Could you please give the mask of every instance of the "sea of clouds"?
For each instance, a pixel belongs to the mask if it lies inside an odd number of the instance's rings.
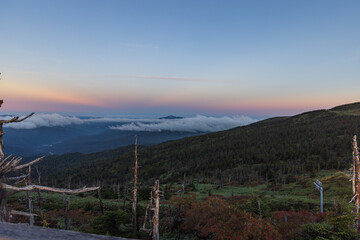
[[[258,120],[247,116],[227,117],[210,117],[199,115],[193,117],[186,118],[180,119],[165,119],[160,122],[151,123],[143,122],[133,122],[126,124],[115,126],[109,127],[114,130],[133,131],[147,131],[151,132],[158,131],[170,131],[193,132],[211,132],[224,130],[252,123]]]
[[[82,124],[85,122],[84,121],[77,117],[73,116],[64,116],[56,113],[46,114],[38,113],[40,114],[36,114],[29,118],[24,121],[16,123],[10,123],[5,125],[5,127],[7,127],[17,129],[32,129],[42,127],[46,127],[65,126],[74,124],[79,125],[77,124]],[[6,116],[2,118],[5,119],[10,119],[13,117],[11,116]],[[21,116],[20,118],[24,117],[25,116]]]
[[[200,115],[179,119],[143,119],[121,118],[81,118],[74,116],[66,116],[55,113],[48,114],[42,113],[40,114],[36,114],[30,118],[18,123],[5,124],[6,127],[18,129],[32,129],[42,127],[50,127],[74,125],[97,123],[102,122],[111,124],[108,128],[121,131],[147,131],[151,132],[168,131],[195,132],[211,132],[224,130],[249,124],[258,121],[257,119],[246,116],[236,116],[230,117],[226,116],[222,117],[211,117]],[[12,117],[10,116],[1,117],[9,120]]]

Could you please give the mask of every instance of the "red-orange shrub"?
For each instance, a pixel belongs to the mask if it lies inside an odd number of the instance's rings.
[[[273,213],[271,220],[276,229],[281,235],[285,239],[296,239],[297,235],[303,224],[315,222],[322,222],[326,221],[326,213],[315,213],[307,211],[298,211],[300,212],[292,211],[277,211]],[[285,219],[285,213],[286,215],[286,222]]]
[[[201,202],[193,202],[186,210],[183,222],[180,226],[180,231],[187,233],[193,233],[198,237],[202,239],[250,239],[256,239],[260,240],[271,239],[279,239],[280,235],[271,224],[267,221],[258,217],[253,216],[232,206],[222,199],[214,197],[210,197]]]

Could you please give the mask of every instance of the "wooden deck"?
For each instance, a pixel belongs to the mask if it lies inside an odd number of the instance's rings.
[[[69,239],[90,240],[127,240],[122,238],[106,236],[100,235],[88,234],[70,231],[61,230],[45,228],[41,227],[31,227],[24,224],[0,223],[0,240],[65,240]]]

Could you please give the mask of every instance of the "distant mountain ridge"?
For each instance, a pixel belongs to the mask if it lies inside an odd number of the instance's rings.
[[[183,119],[183,117],[173,116],[174,115],[169,115],[165,117],[161,117],[158,119]]]
[[[298,175],[324,169],[347,169],[352,159],[352,149],[351,142],[353,135],[360,133],[360,114],[353,113],[360,110],[360,103],[339,106],[328,110],[317,110],[300,114],[290,117],[278,117],[264,120],[245,126],[223,131],[166,142],[154,146],[142,148],[139,152],[139,163],[142,167],[139,173],[143,182],[159,178],[163,182],[178,182],[184,174],[196,181],[218,183],[231,179],[240,183],[263,182],[288,182],[295,181]],[[99,157],[90,167],[86,162],[85,156],[83,163],[79,162],[79,166],[83,164],[87,168],[75,169],[71,167],[60,169],[49,169],[46,165],[47,159],[42,163],[46,171],[51,172],[51,176],[70,174],[74,180],[83,181],[92,179],[95,175],[108,183],[114,182],[126,176],[130,177],[133,163],[133,152],[127,152],[119,156],[107,151],[106,157]],[[65,160],[67,156],[59,156],[52,158],[52,165],[56,167],[56,162]],[[351,110],[352,114],[347,114]]]

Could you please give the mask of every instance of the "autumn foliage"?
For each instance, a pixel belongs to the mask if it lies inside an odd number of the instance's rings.
[[[209,197],[205,200],[200,202],[195,201],[191,201],[191,197],[184,200],[180,216],[181,220],[178,228],[181,232],[195,235],[201,239],[257,239],[261,240],[270,239],[279,239],[280,236],[273,226],[267,221],[258,217],[258,216],[250,214],[238,209],[224,200],[216,197]],[[174,208],[179,207],[179,201],[175,201]]]

